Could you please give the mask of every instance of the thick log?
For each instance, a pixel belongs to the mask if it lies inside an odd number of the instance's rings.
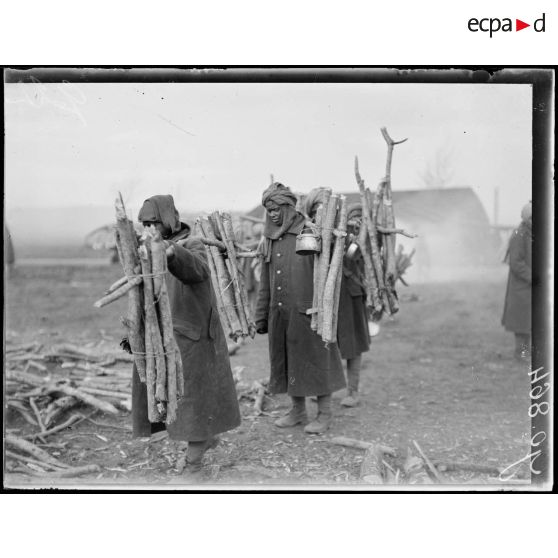
[[[332,257],[324,289],[323,302],[324,314],[322,328],[322,338],[326,343],[334,343],[337,337],[337,332],[334,328],[337,323],[337,318],[335,317],[338,312],[339,300],[338,296],[338,287],[343,269],[343,259],[345,242],[347,218],[347,211],[346,196],[339,196],[340,205],[338,216],[337,228],[335,232],[336,239]]]
[[[379,485],[384,484],[385,476],[385,471],[382,463],[383,459],[383,455],[377,446],[373,445],[366,450],[361,464],[359,476],[362,481],[368,484],[375,484]]]
[[[128,291],[128,314],[125,324],[128,330],[128,337],[139,377],[145,379],[145,348],[142,293],[138,285]],[[138,240],[132,222],[127,218],[122,197],[120,196],[115,202],[116,216],[116,238],[122,265],[126,276],[134,276],[134,270],[140,265],[138,253]]]
[[[311,317],[311,329],[316,332],[318,328],[318,312],[319,300],[320,254],[315,254],[313,264],[313,302],[312,306],[313,310]],[[322,203],[316,208],[315,223],[316,227],[321,235],[324,207]],[[326,198],[329,199],[329,193]]]
[[[160,286],[160,291],[157,296],[157,311],[165,354],[166,372],[167,401],[166,408],[166,423],[169,424],[176,420],[178,405],[177,378],[177,354],[173,328],[172,315],[167,289],[166,281],[163,279]],[[167,269],[166,255],[164,243],[159,233],[155,232],[151,241],[152,259],[152,267],[154,275],[160,273]]]
[[[32,456],[36,459],[43,462],[53,465],[66,468],[67,465],[58,460],[45,451],[24,439],[9,434],[5,434],[5,443],[16,448]]]
[[[337,212],[338,195],[331,194],[328,199],[326,190],[324,197],[324,212],[322,231],[322,244],[319,264],[318,287],[318,319],[317,334],[322,335],[324,319],[324,308],[323,304],[324,298],[324,292],[330,263],[331,251],[331,245],[333,233],[333,229]]]
[[[142,237],[142,244],[139,249],[139,253],[143,278],[145,318],[146,354],[146,380],[151,383],[151,387],[148,391],[148,410],[150,406],[152,410],[150,419],[153,423],[156,417],[155,410],[155,401],[167,401],[167,374],[162,335],[157,314],[156,303],[154,296],[154,286],[152,274],[165,273],[166,265],[166,255],[162,265],[163,269],[156,271],[151,246],[152,233],[157,229],[153,228],[153,232],[147,229]],[[154,400],[149,403],[149,397],[154,388]],[[158,267],[162,266],[160,261]]]

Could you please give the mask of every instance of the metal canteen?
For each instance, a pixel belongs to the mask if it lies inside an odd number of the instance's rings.
[[[356,253],[359,248],[359,245],[355,242],[351,242],[347,250],[346,255],[349,259],[353,259],[355,257]]]
[[[302,232],[297,236],[296,241],[295,250],[297,254],[302,255],[313,255],[321,253],[321,237],[316,234],[306,232]]]

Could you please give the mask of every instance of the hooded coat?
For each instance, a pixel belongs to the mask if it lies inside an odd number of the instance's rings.
[[[266,257],[262,265],[260,284],[257,301],[255,319],[258,328],[269,333],[270,378],[269,389],[271,393],[286,393],[290,396],[315,396],[326,395],[345,387],[345,382],[341,358],[337,344],[331,344],[326,348],[322,339],[310,328],[311,316],[305,312],[313,306],[313,258],[296,254],[296,237],[304,227],[304,217],[298,213],[287,229],[282,229],[279,236],[273,234],[266,237],[268,247]]]
[[[532,228],[523,221],[518,228],[513,232],[510,240],[508,252],[509,264],[509,273],[503,312],[502,323],[506,330],[521,334],[529,334],[531,330],[531,296],[532,274]]]
[[[179,401],[176,421],[166,426],[171,439],[185,441],[204,441],[216,434],[236,428],[241,423],[237,395],[231,370],[226,340],[219,318],[204,246],[198,238],[188,238],[191,229],[184,223],[176,222],[178,215],[172,202],[172,207],[158,204],[161,221],[174,232],[168,240],[174,243],[174,255],[168,261],[168,270],[166,281],[171,309],[175,339],[180,350],[183,365],[184,395]],[[147,415],[147,395],[145,386],[133,368],[132,403],[133,435],[137,437],[149,436],[152,431]],[[155,196],[148,201],[157,203],[156,198],[173,198],[169,196]],[[144,220],[145,213],[140,212],[140,220]]]

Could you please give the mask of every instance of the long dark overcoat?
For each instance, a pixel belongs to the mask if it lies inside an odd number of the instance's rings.
[[[169,259],[166,280],[174,328],[174,335],[181,353],[184,379],[184,397],[179,400],[177,420],[166,427],[172,439],[186,441],[200,441],[209,439],[212,435],[233,429],[240,424],[240,414],[235,386],[232,375],[225,336],[220,322],[210,278],[204,246],[198,239],[188,238],[183,246],[175,245],[175,256]],[[132,407],[134,437],[150,436],[151,427],[147,417],[147,398],[145,384],[141,383],[134,368]],[[185,228],[170,240],[177,241],[188,235]]]
[[[366,292],[364,288],[364,274],[362,258],[358,254],[353,260],[345,256],[343,263],[343,274],[341,283],[337,331],[339,348],[343,359],[352,359],[369,350],[370,344],[366,306]]]
[[[510,241],[508,254],[510,266],[502,320],[502,325],[510,332],[527,334],[531,332],[531,307],[532,261],[532,236],[531,229],[522,223],[512,234]]]
[[[341,358],[337,344],[332,344],[326,349],[322,339],[310,328],[311,318],[305,311],[312,308],[313,296],[313,257],[295,254],[296,236],[300,231],[300,227],[294,224],[289,231],[277,239],[271,241],[271,252],[270,261],[262,264],[261,278],[257,301],[255,321],[258,325],[267,324],[269,336],[269,350],[271,371],[269,389],[271,393],[287,393],[291,396],[305,396],[326,395],[345,387],[345,382]]]

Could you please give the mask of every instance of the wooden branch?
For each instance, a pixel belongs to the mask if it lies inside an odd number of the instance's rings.
[[[96,464],[83,465],[85,466],[74,467],[47,473],[44,475],[40,475],[44,478],[69,478],[79,476],[86,474],[91,474],[100,472],[101,470],[100,466]]]
[[[67,465],[53,457],[45,451],[39,448],[26,440],[6,433],[5,438],[5,442],[9,445],[15,447],[32,456],[36,459],[43,462],[61,467],[67,468]]]
[[[331,244],[333,232],[333,228],[337,211],[338,196],[333,194],[328,195],[327,189],[324,195],[324,212],[322,232],[322,247],[320,255],[318,281],[318,322],[317,331],[320,336],[322,334],[324,318],[324,308],[323,303],[325,286],[327,278],[330,262],[331,248]]]
[[[29,400],[30,405],[36,417],[37,421],[39,427],[41,432],[36,435],[41,439],[41,441],[45,443],[44,434],[46,429],[43,422],[40,412],[35,402],[35,398],[31,397]]]
[[[140,285],[143,281],[142,277],[131,277],[128,282],[124,284],[120,287],[101,298],[94,303],[94,307],[101,308],[119,299],[128,293],[132,289]]]
[[[49,391],[60,391],[69,396],[72,396],[83,401],[87,404],[109,414],[118,414],[118,410],[110,403],[106,402],[80,390],[64,384],[56,384],[49,387]]]
[[[21,414],[25,421],[30,424],[34,426],[38,426],[37,422],[27,410],[21,402],[8,398],[7,403],[8,407],[11,408]]]
[[[5,452],[6,456],[21,462],[26,463],[32,463],[53,470],[59,471],[64,470],[60,467],[43,461],[42,460],[34,459],[30,457],[22,455],[16,453],[6,449]]]
[[[418,236],[417,234],[409,233],[404,230],[405,229],[389,228],[383,227],[379,225],[376,225],[376,227],[377,231],[383,234],[400,234],[409,238],[417,238]]]
[[[39,433],[36,433],[24,436],[25,439],[33,439],[38,437],[43,438],[50,435],[66,429],[67,428],[78,423],[85,419],[84,415],[75,414],[70,417],[64,422],[48,430],[43,431]]]
[[[107,295],[116,290],[128,282],[128,278],[129,277],[126,276],[122,277],[116,281],[106,290],[104,294]],[[134,275],[140,274],[141,273],[141,269],[139,265],[134,268]]]
[[[430,471],[437,481],[439,483],[443,484],[444,480],[430,460],[422,450],[418,444],[414,439],[413,443],[419,453]]]

